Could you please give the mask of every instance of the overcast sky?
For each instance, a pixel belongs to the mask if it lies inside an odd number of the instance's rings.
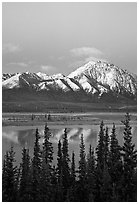
[[[90,3],[2,3],[2,41],[3,49],[2,53],[3,59],[3,73],[9,73],[29,71],[32,72],[44,72],[48,74],[61,73],[68,74],[80,66],[91,60],[96,60],[100,59],[108,61],[118,66],[131,72],[136,73],[137,69],[137,3],[95,3]]]

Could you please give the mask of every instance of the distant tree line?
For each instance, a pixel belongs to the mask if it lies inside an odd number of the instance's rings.
[[[50,113],[46,114],[45,113],[44,117],[46,120],[51,121],[52,119],[51,115],[50,114]],[[33,115],[32,113],[31,118],[32,121],[36,119],[34,118],[41,119],[42,119],[42,116],[36,116],[34,113]]]
[[[12,147],[9,151],[6,152],[3,163],[2,178],[2,198],[3,202],[52,202],[63,202],[61,201],[80,202],[119,202],[130,202],[137,201],[137,153],[135,149],[135,145],[132,144],[132,138],[130,122],[130,115],[127,113],[123,122],[124,126],[123,139],[124,139],[123,146],[119,145],[116,134],[116,129],[114,123],[110,136],[108,132],[108,127],[104,128],[103,120],[100,125],[100,129],[98,135],[98,143],[96,149],[95,149],[90,145],[87,156],[85,152],[85,145],[83,135],[81,135],[80,142],[79,164],[77,170],[75,166],[75,154],[73,151],[70,159],[68,145],[67,131],[65,128],[63,139],[58,141],[57,165],[53,167],[53,149],[52,144],[50,141],[51,133],[46,123],[44,133],[44,141],[42,147],[40,147],[39,140],[40,138],[38,129],[36,129],[33,158],[30,158],[28,149],[24,147],[22,151],[22,161],[19,167],[14,165],[15,159],[15,153]]]

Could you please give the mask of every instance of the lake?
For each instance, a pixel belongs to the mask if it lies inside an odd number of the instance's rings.
[[[71,159],[72,150],[73,152],[74,150],[75,154],[76,166],[78,163],[79,155],[79,151],[80,137],[83,133],[86,150],[86,155],[88,152],[89,146],[91,143],[92,147],[96,148],[99,129],[99,125],[68,125],[70,126],[61,125],[55,126],[57,125],[51,125],[49,128],[51,132],[52,136],[51,137],[51,141],[53,145],[54,155],[54,164],[58,163],[57,162],[57,144],[60,138],[61,140],[64,133],[64,129],[67,128],[69,143],[69,154]],[[3,146],[2,151],[4,157],[5,152],[11,147],[9,146],[13,146],[16,153],[16,166],[17,164],[18,166],[21,161],[22,149],[25,145],[29,149],[31,157],[33,154],[33,149],[35,137],[35,131],[37,127],[39,129],[40,137],[40,144],[41,146],[43,142],[43,138],[44,126],[6,126],[2,128],[2,142]],[[123,143],[123,132],[124,128],[123,125],[119,124],[117,125],[116,126],[116,134],[120,144],[121,146]],[[137,127],[136,123],[132,123],[132,127],[133,143],[137,144]],[[109,133],[111,132],[112,124],[111,122],[111,124],[107,124],[107,125],[109,129]]]

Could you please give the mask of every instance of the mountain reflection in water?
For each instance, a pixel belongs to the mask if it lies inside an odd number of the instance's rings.
[[[22,147],[26,147],[29,148],[30,154],[32,157],[33,153],[33,149],[35,137],[35,133],[36,129],[35,127],[29,127],[31,128],[26,127],[22,127],[18,128],[14,127],[3,127],[2,133],[3,139],[3,146],[2,150],[3,152],[3,157],[7,149],[9,149],[11,145],[14,146],[14,149],[16,153],[16,164],[18,165],[21,161]],[[95,125],[93,126],[87,127],[83,127],[67,128],[67,132],[69,141],[69,153],[70,157],[71,155],[74,150],[76,157],[76,164],[77,164],[79,156],[79,150],[80,138],[81,134],[83,134],[85,143],[86,150],[86,154],[88,153],[88,149],[90,144],[95,148],[97,144],[97,137],[99,130],[99,125]],[[51,130],[50,128],[51,134],[51,141],[53,145],[54,153],[54,164],[56,164],[57,160],[57,146],[58,140],[62,139],[62,138],[64,134],[64,128],[56,129],[52,128]],[[124,144],[123,143],[123,133],[124,127],[122,126],[117,126],[116,129],[117,138],[118,138],[120,145]],[[135,143],[136,145],[137,127],[133,125],[132,129],[133,139],[133,143]],[[42,126],[37,129],[39,129],[40,137],[40,144],[41,146],[43,142],[43,138],[44,126]],[[109,133],[111,133],[111,129],[112,127],[110,124],[109,127]]]

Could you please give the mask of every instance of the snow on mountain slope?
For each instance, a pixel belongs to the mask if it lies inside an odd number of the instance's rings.
[[[69,88],[63,83],[61,79],[56,79],[58,80],[55,80],[56,85],[58,89],[60,88],[61,89],[65,91],[65,92],[69,90]]]
[[[43,80],[47,80],[51,77],[46,74],[41,72],[36,73],[37,77],[38,76]]]
[[[48,86],[54,89],[61,89],[66,92],[67,91],[71,90],[76,91],[80,90],[80,87],[78,86],[74,83],[68,78],[67,77],[63,77],[61,78],[60,76],[59,80],[57,77],[54,81],[54,79],[49,79],[44,82],[43,82],[39,84],[38,85],[40,89],[40,90],[45,89],[49,90]]]
[[[91,87],[89,87],[88,83],[91,84],[89,83],[93,80],[97,86],[97,88],[98,86],[102,95],[102,92],[107,92],[107,90],[106,89],[118,92],[119,94],[123,89],[126,91],[132,94],[136,94],[137,91],[136,86],[136,81],[132,74],[129,73],[125,70],[121,69],[117,67],[112,64],[104,62],[98,61],[97,63],[93,63],[91,62],[86,64],[86,65],[79,68],[67,76],[70,78],[72,78],[78,81],[84,89],[86,87],[91,93],[92,91]],[[86,81],[86,85],[85,84]]]
[[[68,85],[70,86],[73,91],[77,91],[80,90],[80,87],[76,85],[76,84],[71,81],[72,80],[67,77],[65,77],[65,79]]]
[[[39,83],[41,80],[41,79],[36,73],[24,72],[26,73],[22,73],[21,77],[20,75],[20,80],[22,78],[23,80],[23,78],[29,83],[27,84],[31,84],[30,85]]]
[[[3,74],[2,77],[2,81],[7,80],[9,78],[10,78],[16,74]]]
[[[73,92],[80,91],[94,95],[96,93],[100,97],[105,93],[114,93],[114,95],[118,95],[118,94],[123,96],[127,95],[132,96],[132,95],[136,97],[137,91],[137,80],[136,75],[132,74],[127,71],[107,62],[101,61],[93,62],[95,61],[91,61],[84,65],[80,67],[67,76],[65,76],[62,74],[55,74],[50,76],[44,73],[39,72],[37,73],[24,72],[26,73],[12,75],[8,74],[3,75],[3,79],[2,86],[4,88],[10,89],[15,88],[30,88],[34,89],[38,91],[43,90],[52,90],[54,91],[63,90],[64,92],[73,91]]]
[[[2,85],[4,88],[8,88],[11,89],[17,87],[18,89],[19,85],[19,76],[22,74],[18,73],[20,74],[17,74],[11,77],[6,80],[5,79],[2,83]]]
[[[75,78],[75,75],[77,77],[81,75],[87,70],[90,68],[92,68],[92,66],[96,63],[93,61],[91,61],[89,62],[83,66],[80,67],[68,75],[69,78]]]
[[[96,91],[92,85],[88,82],[85,76],[83,76],[79,81],[79,82],[85,92],[86,90],[87,93],[91,92],[93,95]]]
[[[26,86],[27,87],[34,87],[34,88],[36,87],[39,82],[40,84],[41,79],[37,74],[28,72],[24,72],[26,73],[17,73],[14,75],[10,77],[2,82],[2,87],[5,88],[9,88],[9,89],[22,87]]]
[[[49,90],[48,86],[47,88],[47,83],[43,82],[42,82],[38,84],[38,90]]]
[[[65,92],[70,90],[68,86],[65,85],[61,79],[56,78],[54,81],[54,79],[50,79],[40,83],[39,85],[38,83],[38,88],[39,86],[38,90],[45,90],[43,89],[48,90],[63,90]]]
[[[39,89],[38,87],[38,89],[42,90],[44,89],[48,90],[53,89],[61,89],[66,92],[67,91],[71,90],[75,91],[80,89],[80,87],[79,87],[68,78],[61,74],[58,74],[50,76],[47,75],[47,77],[44,77],[41,73],[41,76],[39,73],[40,78],[42,75],[44,80],[45,79],[44,81],[38,84]]]
[[[49,77],[53,78],[51,79],[63,79],[64,77],[64,75],[60,73],[56,74],[55,74]]]

